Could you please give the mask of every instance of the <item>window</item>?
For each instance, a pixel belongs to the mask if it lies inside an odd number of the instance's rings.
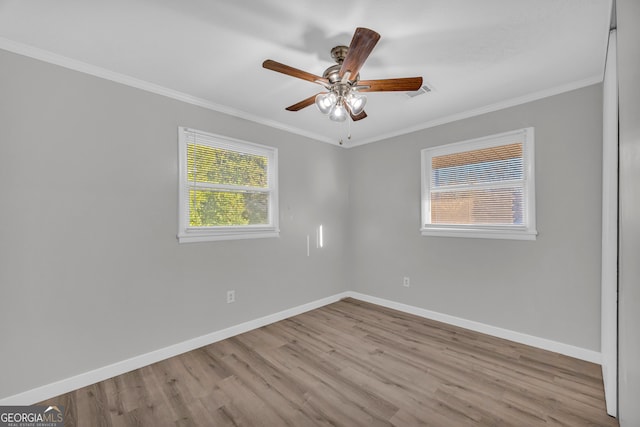
[[[534,155],[534,134],[533,127],[472,140],[430,148],[422,150],[422,235],[433,236],[471,237],[534,240],[537,233],[535,226]]]
[[[236,140],[191,129],[179,127],[179,242],[195,242],[234,239],[272,237],[278,236],[277,163],[277,149],[269,147]]]

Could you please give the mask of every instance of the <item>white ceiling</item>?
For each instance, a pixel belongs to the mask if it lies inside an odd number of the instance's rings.
[[[0,0],[0,48],[9,50],[163,94],[334,144],[343,137],[347,146],[369,142],[599,82],[603,74],[612,0],[404,0],[298,1],[262,0]],[[287,112],[284,108],[318,92],[321,86],[261,68],[264,59],[272,59],[318,75],[332,63],[329,52],[334,45],[349,44],[356,26],[372,28],[383,36],[361,70],[361,79],[422,76],[433,91],[411,99],[403,93],[369,93],[368,118],[350,125],[352,140],[346,141],[349,125],[331,122],[313,106],[298,112]]]

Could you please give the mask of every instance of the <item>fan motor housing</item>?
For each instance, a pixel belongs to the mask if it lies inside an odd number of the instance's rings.
[[[327,79],[328,79],[331,84],[334,84],[341,80],[339,76],[339,72],[341,68],[341,64],[336,64],[326,69],[322,76]]]
[[[337,64],[327,68],[323,74],[323,77],[327,79],[332,85],[338,83],[341,79],[339,73],[342,64],[347,55],[349,48],[343,45],[333,47],[331,50],[331,57],[335,60]],[[348,81],[352,84],[359,80],[359,74],[353,78],[349,77]]]

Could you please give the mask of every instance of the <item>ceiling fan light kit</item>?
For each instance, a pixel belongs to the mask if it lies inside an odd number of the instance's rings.
[[[336,95],[332,92],[328,93],[321,93],[315,96],[315,104],[322,114],[328,114],[331,110],[332,106],[333,106],[337,103],[337,99]]]
[[[347,107],[352,116],[356,116],[362,113],[366,104],[367,99],[365,95],[360,94],[348,84],[336,84],[331,88],[329,93],[321,93],[315,96],[315,103],[320,112],[329,116],[330,120],[341,122],[346,120],[348,114]]]
[[[345,107],[342,102],[342,100],[339,101],[339,102],[332,106],[332,107],[329,113],[329,118],[333,121],[339,122],[343,122],[346,120],[347,116],[347,112]]]
[[[367,101],[367,97],[364,95],[358,93],[354,90],[349,93],[346,98],[346,102],[350,109],[353,114],[357,116],[359,114],[363,111]]]
[[[359,71],[380,38],[378,32],[365,28],[357,28],[352,39],[350,46],[336,46],[331,51],[331,55],[337,64],[330,67],[324,72],[322,77],[288,66],[272,60],[263,61],[263,67],[268,69],[318,84],[324,87],[329,92],[321,92],[286,108],[289,111],[298,111],[310,105],[315,103],[320,112],[328,116],[331,121],[344,122],[349,116],[355,122],[368,116],[364,110],[368,98],[360,92],[409,91],[419,90],[422,85],[422,77],[370,80],[364,81],[360,80]]]

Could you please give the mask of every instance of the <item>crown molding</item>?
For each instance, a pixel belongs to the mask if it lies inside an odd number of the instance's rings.
[[[96,66],[61,55],[45,50],[0,37],[0,49],[83,73],[146,91],[214,111],[236,117],[319,141],[337,145],[336,141],[326,136],[307,131],[272,120],[265,119],[261,117],[182,92],[171,89],[143,80]]]
[[[403,129],[402,131],[391,132],[374,137],[361,140],[353,144],[351,144],[346,148],[351,148],[408,134],[440,125],[449,123],[516,106],[585,87],[603,82],[603,75],[595,75],[588,78],[532,93],[491,104],[478,108],[454,114],[425,122],[421,124]]]
[[[250,121],[259,124],[334,145],[340,145],[334,138],[329,137],[261,117],[182,92],[171,89],[127,75],[115,72],[42,49],[0,37],[0,49],[108,80],[204,108]],[[599,74],[588,78],[491,104],[478,108],[435,119],[397,131],[381,134],[371,138],[366,138],[342,147],[351,148],[404,135],[448,123],[512,107],[602,82],[604,77]]]

